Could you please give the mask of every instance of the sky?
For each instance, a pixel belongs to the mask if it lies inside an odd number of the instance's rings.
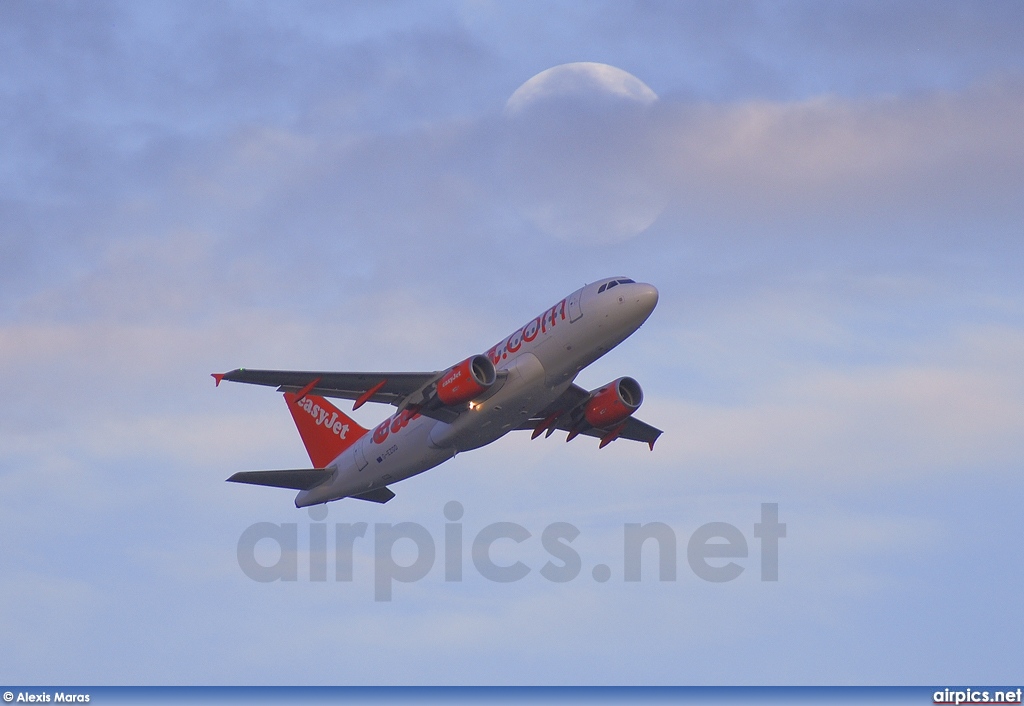
[[[1015,2],[221,3],[9,2],[0,9],[0,442],[0,682],[36,684],[1014,684],[1022,682],[1024,452],[1024,5]],[[291,492],[223,483],[236,470],[307,467],[308,460],[284,405],[269,388],[214,384],[209,374],[239,367],[328,370],[441,370],[490,346],[584,283],[619,274],[657,285],[661,303],[640,331],[578,376],[588,390],[627,374],[646,392],[639,417],[665,431],[657,446],[511,435],[398,485],[387,506],[346,500],[330,504],[326,518],[293,507]],[[375,600],[377,523],[423,525],[437,544],[437,560],[421,581],[392,584],[392,601]],[[237,559],[243,533],[258,522],[295,528],[297,581],[256,582]],[[733,524],[749,547],[734,581],[707,582],[688,566],[688,540],[706,523]],[[677,537],[675,580],[660,581],[656,546],[644,545],[641,582],[624,580],[624,526],[658,521]],[[531,573],[511,584],[485,580],[470,560],[470,540],[495,521],[521,524],[531,537],[494,544],[495,562],[525,562]],[[545,527],[571,523],[583,569],[561,584],[543,577]],[[776,504],[787,535],[779,541],[778,581],[759,580],[761,504]],[[445,503],[463,505],[464,580],[444,581]],[[334,526],[359,521],[370,527],[355,545],[353,581],[333,581]],[[310,531],[330,530],[329,581],[311,581]],[[562,69],[525,107],[508,99],[534,75],[580,61],[590,70]],[[371,427],[392,409],[368,404],[352,416]],[[413,563],[417,548],[407,538],[394,546],[396,562]],[[264,539],[254,555],[269,566],[283,555]],[[593,579],[596,564],[611,568],[608,582]]]

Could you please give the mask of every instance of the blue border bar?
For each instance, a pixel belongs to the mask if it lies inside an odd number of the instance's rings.
[[[87,703],[93,706],[112,704],[325,704],[350,703],[403,704],[500,703],[504,704],[589,703],[754,704],[932,704],[934,693],[945,689],[995,692],[1012,689],[1007,685],[992,687],[970,685],[950,687],[903,686],[899,687],[484,687],[291,687],[169,686],[165,687],[115,686],[94,687],[0,686],[4,693],[4,704],[34,704]],[[57,694],[79,697],[70,701]],[[8,691],[15,699],[7,702]]]

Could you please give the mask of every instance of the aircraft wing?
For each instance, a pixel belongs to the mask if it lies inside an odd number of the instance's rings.
[[[430,399],[431,386],[443,375],[444,371],[422,372],[338,372],[258,370],[240,368],[223,374],[213,374],[218,386],[222,380],[276,387],[279,392],[291,392],[354,400],[353,410],[368,402],[387,403],[403,409],[414,404],[421,414],[450,424],[468,409],[468,405],[448,406],[423,403]],[[507,371],[498,371],[492,390],[497,391],[508,375]]]
[[[222,380],[277,387],[279,392],[299,392],[315,381],[315,386],[306,390],[307,394],[361,401],[360,405],[366,402],[377,402],[398,405],[410,395],[438,377],[441,372],[337,372],[254,370],[241,368],[223,374],[214,376],[218,384]]]
[[[632,416],[626,419],[625,426],[617,437],[647,443],[652,451],[656,441],[663,432],[652,426]],[[597,438],[602,438],[606,432],[595,428],[591,428],[581,432],[581,434],[591,436]]]
[[[537,426],[558,413],[558,418],[548,429],[549,435],[554,429],[571,432],[581,420],[583,405],[591,394],[574,383],[552,404],[522,424],[518,429],[523,430],[535,430]],[[656,441],[663,432],[656,428],[630,415],[617,437],[647,443],[653,451]],[[603,438],[608,431],[590,427],[581,430],[577,433],[598,438]]]

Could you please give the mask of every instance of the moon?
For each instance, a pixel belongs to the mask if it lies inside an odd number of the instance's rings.
[[[504,116],[509,135],[505,163],[510,195],[522,216],[541,231],[566,241],[581,244],[609,244],[635,237],[648,228],[662,212],[667,201],[664,179],[659,176],[655,114],[658,97],[642,80],[617,67],[597,62],[579,62],[555,66],[539,73],[522,84],[507,100]]]
[[[646,84],[632,74],[611,65],[593,62],[575,62],[552,67],[537,74],[525,82],[511,95],[506,104],[506,110],[513,114],[529,108],[531,104],[556,96],[593,93],[602,93],[624,100],[647,105],[657,102],[658,96]]]

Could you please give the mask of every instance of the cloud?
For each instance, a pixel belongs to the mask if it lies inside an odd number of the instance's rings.
[[[679,218],[708,219],[719,226],[739,223],[777,233],[784,227],[817,239],[854,238],[861,244],[878,237],[865,229],[874,227],[887,238],[941,244],[951,238],[971,238],[974,243],[1008,244],[1009,234],[1021,214],[1014,187],[1024,182],[1024,140],[1016,127],[1024,117],[1024,89],[1018,81],[981,84],[963,92],[860,99],[826,96],[795,102],[747,102],[730,105],[675,106],[666,118],[667,169],[673,176]]]
[[[949,337],[923,342],[888,361],[791,366],[784,357],[762,368],[757,381],[741,376],[736,382],[745,386],[735,401],[650,399],[643,412],[671,431],[659,443],[659,450],[670,464],[767,479],[789,476],[816,484],[867,485],[946,474],[1008,473],[1024,452],[1018,433],[1024,422],[1024,380],[1021,376],[1020,328],[954,331]],[[992,360],[991,350],[1000,350],[1000,360]]]

